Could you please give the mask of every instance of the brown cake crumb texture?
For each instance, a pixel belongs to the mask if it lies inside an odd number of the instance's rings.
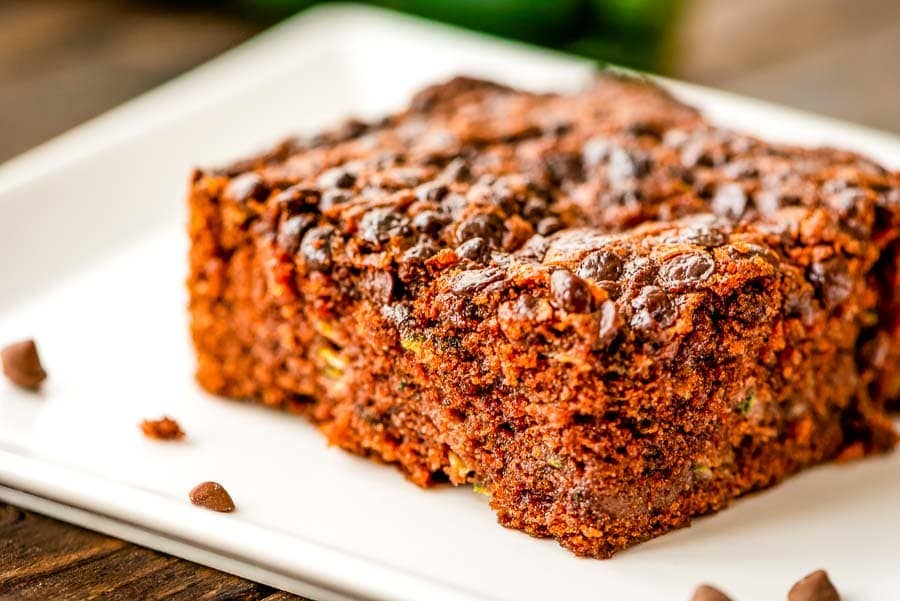
[[[2,362],[2,369],[7,378],[19,387],[35,391],[39,389],[41,385],[47,378],[47,374],[41,363],[35,341],[29,339],[7,345],[0,352],[0,362]]]
[[[152,439],[168,441],[173,440],[180,440],[184,438],[185,434],[177,421],[167,416],[164,416],[158,419],[146,419],[141,421],[140,428],[145,436]]]
[[[396,465],[419,486],[447,480],[487,491],[501,524],[557,541],[580,555],[603,557],[726,506],[732,499],[852,449],[851,456],[890,449],[896,438],[884,409],[900,392],[898,237],[900,175],[851,152],[776,145],[716,127],[654,85],[618,76],[601,76],[589,90],[573,95],[537,95],[462,77],[418,93],[407,110],[371,124],[352,121],[310,140],[288,140],[273,151],[225,169],[194,172],[190,194],[190,311],[200,384],[215,394],[257,401],[306,415],[336,446]]]

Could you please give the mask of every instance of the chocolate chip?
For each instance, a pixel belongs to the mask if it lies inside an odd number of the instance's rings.
[[[304,186],[298,184],[287,188],[278,193],[274,198],[274,203],[280,207],[289,214],[292,214],[303,211],[316,204],[319,200],[320,194],[318,190]]]
[[[360,222],[360,236],[365,240],[375,245],[389,242],[392,237],[404,235],[407,225],[407,220],[394,210],[386,207],[372,209],[365,213]]]
[[[252,199],[260,199],[266,195],[267,189],[261,176],[252,172],[248,172],[240,175],[230,180],[224,191],[225,197],[235,202],[242,203]]]
[[[619,277],[621,273],[623,263],[621,258],[614,253],[603,249],[594,251],[585,257],[580,263],[576,271],[577,275],[582,278],[596,282],[605,281],[616,281]]]
[[[191,501],[194,505],[200,506],[218,512],[232,512],[235,508],[234,502],[229,494],[221,484],[215,482],[207,481],[195,486],[190,492],[189,496]]]
[[[545,216],[548,209],[548,204],[546,200],[540,197],[532,196],[526,200],[522,210],[522,215],[528,219],[539,219]]]
[[[598,165],[607,159],[611,151],[612,146],[610,140],[603,138],[592,138],[586,142],[582,148],[582,161],[585,166],[590,168]]]
[[[664,263],[660,271],[660,277],[667,286],[677,287],[700,282],[707,280],[715,270],[715,261],[708,253],[688,253],[675,256]]]
[[[590,312],[593,298],[589,288],[584,281],[567,270],[560,269],[551,273],[550,284],[551,292],[558,305],[567,311],[575,313]]]
[[[646,257],[637,257],[626,264],[624,268],[624,276],[634,285],[648,285],[655,281],[658,271],[658,266],[656,262]]]
[[[439,249],[437,245],[429,240],[422,240],[414,245],[404,252],[402,259],[403,262],[419,261],[424,261],[437,253]]]
[[[458,218],[468,205],[469,203],[465,196],[453,193],[447,195],[441,202],[441,210],[455,219]]]
[[[412,227],[417,231],[430,236],[436,236],[444,226],[448,224],[450,220],[447,215],[437,211],[429,210],[424,210],[414,216],[412,222]]]
[[[433,181],[421,185],[416,188],[414,192],[417,198],[422,201],[427,201],[438,202],[441,200],[448,194],[449,190],[448,186],[442,182],[438,181]]]
[[[608,344],[614,338],[618,331],[620,322],[617,307],[613,301],[607,300],[602,303],[600,309],[600,315],[598,331],[599,337],[600,344]]]
[[[468,240],[457,247],[455,251],[459,257],[478,262],[483,262],[488,258],[489,252],[489,245],[483,238],[477,237]]]
[[[45,379],[47,375],[41,364],[35,341],[30,339],[11,344],[3,348],[0,352],[0,358],[3,371],[9,380],[20,387],[32,390],[38,390]]]
[[[492,213],[474,215],[462,222],[457,229],[456,234],[457,240],[461,243],[476,237],[483,238],[487,243],[499,246],[503,236],[504,226],[502,220]]]
[[[484,269],[475,269],[464,271],[454,276],[451,286],[453,292],[462,294],[484,290],[494,284],[504,281],[506,277],[504,272],[498,268],[486,268]]]
[[[542,262],[546,254],[550,244],[548,239],[540,235],[534,235],[526,241],[524,245],[519,250],[517,254],[522,257],[533,259],[539,262]]]
[[[312,224],[315,220],[314,214],[301,214],[282,220],[279,226],[276,241],[280,247],[290,254],[296,253],[299,247],[302,235]]]
[[[806,322],[812,318],[813,314],[813,292],[808,285],[804,284],[805,287],[796,286],[789,291],[785,300],[785,311],[788,316],[798,316]]]
[[[335,188],[341,188],[345,189],[350,188],[356,183],[357,176],[348,170],[340,167],[335,167],[324,172],[320,175],[316,182],[319,187],[324,189]]]
[[[554,153],[544,158],[544,164],[551,182],[556,185],[571,181],[580,181],[583,177],[581,157],[577,154],[565,153]]]
[[[664,125],[660,123],[649,121],[637,121],[629,124],[625,131],[630,135],[638,137],[644,136],[653,138],[657,140],[663,139]]]
[[[711,208],[715,214],[732,219],[738,219],[744,214],[747,204],[747,197],[742,187],[738,184],[730,183],[718,187],[714,196],[711,202]]]
[[[464,159],[460,158],[456,158],[446,165],[440,176],[442,180],[450,182],[459,182],[468,181],[471,177],[470,169]]]
[[[345,190],[335,189],[328,189],[322,193],[319,207],[321,211],[326,211],[336,206],[347,203],[353,198],[351,194]]]
[[[609,162],[609,176],[612,181],[621,181],[633,178],[640,178],[645,176],[650,172],[651,166],[651,162],[649,156],[641,152],[634,151],[630,152],[620,148],[615,148],[610,155]]]
[[[830,310],[836,307],[849,298],[852,290],[852,283],[846,262],[838,256],[823,262],[816,262],[809,266],[807,276],[810,282],[816,285],[819,297],[822,301],[826,309]]]
[[[790,590],[788,594],[788,601],[840,601],[840,595],[830,580],[827,574],[824,570],[817,570],[797,582]]]
[[[635,329],[644,330],[649,328],[656,324],[660,327],[667,327],[673,323],[677,316],[677,310],[665,292],[657,286],[644,286],[636,297],[631,300],[631,305],[636,311],[631,320],[631,324]]]
[[[516,213],[518,208],[518,202],[515,194],[509,188],[507,182],[500,180],[490,185],[487,200],[493,205],[499,208],[502,213],[509,215]]]
[[[332,262],[332,258],[330,244],[331,238],[334,233],[334,228],[330,226],[319,226],[309,230],[303,237],[300,247],[300,252],[310,269],[323,270],[331,266]]]
[[[560,219],[553,216],[552,216],[541,219],[538,223],[535,229],[538,234],[546,236],[551,234],[563,228],[564,225]]]
[[[362,290],[367,298],[378,304],[389,304],[394,296],[395,284],[392,274],[384,271],[368,271],[363,273],[360,282]]]
[[[679,235],[679,240],[685,242],[709,248],[715,248],[723,245],[728,241],[728,237],[722,230],[712,227],[700,226],[683,229]]]
[[[691,601],[732,601],[729,597],[714,587],[705,584],[699,586],[694,592]]]
[[[152,420],[148,419],[143,420],[140,424],[140,429],[147,438],[166,441],[183,439],[185,435],[177,421],[167,416],[161,418]]]

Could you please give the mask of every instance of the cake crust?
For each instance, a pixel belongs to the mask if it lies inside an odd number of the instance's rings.
[[[534,94],[463,77],[421,91],[406,110],[371,125],[353,120],[310,140],[288,140],[269,152],[225,169],[195,171],[190,190],[190,310],[199,384],[218,395],[261,402],[308,416],[336,446],[398,466],[417,485],[448,481],[487,490],[501,524],[555,539],[578,554],[601,557],[690,522],[692,517],[722,508],[738,495],[774,484],[794,472],[823,461],[890,449],[896,437],[884,409],[900,393],[897,260],[900,175],[848,151],[779,146],[715,127],[661,89],[642,80],[606,75],[584,92],[568,96]]]

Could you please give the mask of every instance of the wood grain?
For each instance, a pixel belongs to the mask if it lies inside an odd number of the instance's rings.
[[[0,503],[0,600],[66,600],[103,599],[157,599],[226,601],[231,600],[302,601],[300,597],[189,562]]]

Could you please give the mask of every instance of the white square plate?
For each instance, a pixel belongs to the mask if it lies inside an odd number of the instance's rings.
[[[770,491],[739,501],[732,509],[603,561],[577,559],[554,543],[498,527],[484,497],[447,486],[426,492],[406,483],[396,471],[326,447],[323,438],[306,422],[281,413],[209,397],[192,382],[193,360],[186,329],[184,198],[189,167],[238,157],[294,131],[312,132],[350,113],[374,116],[399,107],[417,87],[459,73],[480,75],[536,90],[580,88],[592,73],[587,62],[365,8],[346,6],[311,10],[181,78],[0,167],[0,341],[36,337],[52,378],[38,397],[0,384],[0,498],[321,600],[394,599],[402,601],[596,599],[643,601],[686,599],[697,582],[717,581],[745,601],[782,599],[793,580],[818,567],[827,567],[850,601],[900,599],[900,455],[811,470]],[[670,82],[675,93],[702,107],[719,122],[778,140],[851,146],[895,167],[900,166],[900,143],[895,137],[716,92]],[[223,516],[192,507],[185,495],[194,484],[211,478],[227,486],[240,509]],[[177,417],[190,436],[184,444],[160,444],[143,439],[136,422],[165,412]]]

